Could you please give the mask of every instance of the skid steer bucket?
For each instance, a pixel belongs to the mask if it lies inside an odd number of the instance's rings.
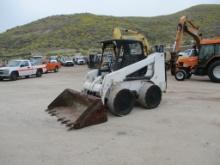
[[[86,95],[82,93],[75,91],[71,89],[65,89],[48,107],[47,112],[52,116],[56,116],[61,123],[66,125],[69,129],[69,130],[74,129],[78,129],[87,126],[95,124],[98,124],[107,121],[107,113],[106,109],[102,103],[100,98],[98,98],[94,96]]]

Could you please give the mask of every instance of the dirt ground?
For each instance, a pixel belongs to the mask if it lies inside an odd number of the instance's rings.
[[[152,110],[147,110],[140,108],[135,108],[128,116],[122,117],[116,117],[109,115],[108,122],[78,130],[68,131],[64,126],[57,122],[55,117],[51,117],[44,111],[49,103],[66,88],[71,88],[80,90],[86,73],[88,68],[80,66],[66,68],[62,68],[59,73],[44,74],[42,78],[32,78],[19,80],[14,82],[6,81],[0,81],[0,164],[5,165],[96,165],[142,165],[146,164],[151,165],[220,165],[220,84],[210,82],[207,77],[192,77],[192,79],[182,82],[178,82],[172,77],[168,75],[168,88],[159,107]]]

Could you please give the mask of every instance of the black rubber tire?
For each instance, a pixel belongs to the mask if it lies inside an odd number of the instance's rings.
[[[144,107],[148,109],[150,109],[158,107],[159,103],[160,104],[162,97],[162,92],[160,88],[158,88],[160,87],[156,85],[152,85],[147,91],[145,94],[145,99],[144,97],[145,102]]]
[[[186,75],[186,79],[190,79],[192,75],[192,73],[188,72]]]
[[[170,72],[171,70],[171,75],[175,75],[176,69],[174,66],[171,66]]]
[[[54,72],[58,72],[59,71],[58,67],[55,67]]]
[[[220,60],[218,60],[214,62],[209,66],[208,71],[208,75],[211,81],[213,82],[220,83],[220,77],[216,77],[214,73],[214,71],[216,67],[220,67]]]
[[[41,77],[42,75],[42,71],[41,70],[37,70],[36,75],[36,77]]]
[[[30,78],[30,76],[28,75],[26,76],[24,77],[26,78]]]
[[[175,75],[175,79],[178,81],[184,81],[186,77],[186,72],[184,70],[180,70],[176,72]]]
[[[3,78],[0,78],[0,81],[3,81]]]
[[[14,72],[12,72],[10,76],[10,80],[12,81],[16,81],[18,78],[18,73]]]
[[[121,89],[123,90],[120,90],[117,94],[114,99],[114,109],[112,110],[110,110],[110,112],[117,116],[124,116],[130,113],[132,110],[134,106],[135,102],[135,98],[133,94],[130,90],[126,89]]]

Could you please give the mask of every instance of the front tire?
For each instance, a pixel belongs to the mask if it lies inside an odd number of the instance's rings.
[[[58,70],[58,67],[55,67],[54,72],[58,72],[59,68]]]
[[[175,79],[178,81],[184,81],[186,77],[186,72],[184,70],[180,70],[176,72],[175,75]]]
[[[41,70],[37,70],[36,75],[36,77],[41,77],[42,75],[42,71]]]
[[[10,76],[10,80],[12,81],[16,81],[18,77],[18,74],[16,72],[12,72]]]
[[[220,60],[214,62],[209,66],[208,71],[208,75],[211,81],[214,82],[220,83]]]
[[[124,116],[128,114],[132,111],[135,102],[135,98],[132,92],[128,89],[122,89],[118,88],[120,89],[113,90],[108,100],[108,104],[109,110],[113,115],[118,116]]]

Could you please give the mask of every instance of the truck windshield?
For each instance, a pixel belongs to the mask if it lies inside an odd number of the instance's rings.
[[[72,58],[70,57],[63,57],[63,61],[72,61]]]
[[[21,61],[17,61],[13,60],[11,61],[9,61],[8,65],[7,63],[7,67],[16,67],[20,66]]]
[[[41,58],[31,58],[30,60],[33,65],[41,65],[43,62]]]

